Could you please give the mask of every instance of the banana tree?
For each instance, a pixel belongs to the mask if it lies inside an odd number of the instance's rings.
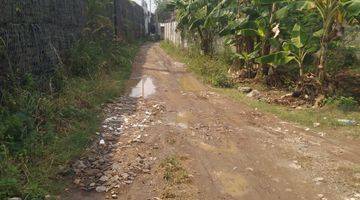
[[[263,56],[260,57],[254,60],[260,64],[268,64],[275,68],[281,65],[284,65],[288,63],[294,59],[295,57],[291,55],[292,54],[288,51],[279,51]]]
[[[327,52],[329,43],[333,41],[342,37],[344,30],[344,25],[347,23],[359,23],[360,11],[360,0],[309,0],[305,1],[291,1],[288,5],[277,11],[277,16],[285,17],[287,12],[292,9],[299,9],[309,11],[317,11],[320,15],[323,23],[321,29],[314,35],[319,37],[320,39],[319,61],[318,66],[318,74],[320,82],[324,83],[326,79],[326,74],[325,69]]]
[[[291,39],[285,41],[282,45],[283,50],[265,55],[255,60],[261,64],[268,64],[273,67],[276,67],[280,65],[284,65],[288,63],[293,60],[297,62],[299,67],[299,76],[302,77],[304,73],[304,61],[307,55],[316,51],[318,48],[316,44],[317,42],[311,33],[305,32],[303,28],[299,24],[295,24],[291,32]]]
[[[234,44],[236,48],[236,52],[238,55],[251,54],[257,45],[259,48],[259,55],[269,55],[271,47],[270,40],[272,36],[272,29],[276,26],[274,14],[277,8],[277,4],[284,0],[240,0],[236,1],[230,0],[223,0],[215,9],[212,14],[228,16],[229,21],[220,33],[221,36],[230,36],[231,44]],[[258,74],[263,74],[268,75],[268,67],[265,63],[258,69]]]
[[[220,36],[227,36],[232,42],[236,48],[236,53],[240,53],[241,51],[245,51],[246,53],[250,53],[254,50],[255,42],[257,35],[257,25],[255,21],[260,15],[258,8],[254,5],[252,1],[244,0],[232,1],[234,0],[223,0],[213,11],[210,16],[214,15],[218,18],[226,19],[225,25],[220,32]]]
[[[345,1],[337,0],[313,0],[314,3],[323,20],[323,29],[319,32],[322,32],[321,36],[320,45],[320,53],[318,69],[318,73],[320,80],[322,83],[325,81],[326,77],[325,69],[327,52],[328,50],[328,45],[330,42],[343,36],[344,28],[344,23],[346,23],[346,20],[353,20],[353,17],[359,16],[359,10],[350,10],[348,5],[351,4],[360,8],[360,1],[356,0]],[[353,13],[357,11],[357,14]]]
[[[242,61],[243,63],[243,67],[248,70],[247,71],[249,74],[249,78],[252,71],[252,68],[254,64],[254,60],[258,57],[259,50],[255,50],[255,51],[248,53],[245,51],[243,51],[239,53],[235,53],[234,57],[238,60]]]
[[[220,0],[194,0],[190,1],[182,0],[173,0],[169,5],[170,9],[176,10],[177,14],[178,25],[178,29],[182,31],[183,33],[188,32],[195,32],[198,34],[196,35],[200,40],[200,44],[202,51],[206,54],[212,54],[213,50],[213,41],[218,29],[219,19],[211,18],[208,17],[210,14],[218,4]]]
[[[311,35],[311,34],[305,32],[303,28],[299,25],[295,24],[292,30],[291,37],[292,38],[288,41],[284,42],[282,46],[285,51],[289,52],[289,55],[293,57],[293,61],[294,60],[298,63],[299,69],[299,76],[302,77],[304,73],[304,61],[307,55],[314,52],[318,49],[316,44],[317,42]]]

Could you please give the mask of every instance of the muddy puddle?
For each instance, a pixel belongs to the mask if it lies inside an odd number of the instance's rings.
[[[138,81],[136,85],[132,88],[130,93],[129,96],[135,98],[143,97],[144,98],[148,98],[148,97],[156,92],[156,86],[155,86],[153,78],[149,77],[143,77],[140,79],[138,79]]]

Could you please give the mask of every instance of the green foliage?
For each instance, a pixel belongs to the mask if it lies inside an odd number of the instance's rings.
[[[179,0],[172,0],[167,6],[169,10],[176,10],[178,23],[178,29],[184,34],[188,32],[196,32],[192,36],[199,41],[201,49],[205,55],[210,55],[214,52],[213,45],[215,33],[219,31],[221,26],[218,25],[222,23],[222,19],[210,14],[221,0],[214,0],[210,2],[202,0],[189,1]]]
[[[105,39],[98,40],[100,39],[90,41],[85,39],[78,41],[70,52],[68,58],[65,62],[67,67],[67,73],[73,76],[87,77],[91,77],[96,74],[100,71],[109,71],[114,69],[120,64],[129,63],[129,59],[125,59],[131,54],[125,49],[129,46],[125,44],[113,45],[114,41],[111,39]],[[119,53],[123,54],[122,56],[118,56]]]
[[[163,178],[168,182],[171,184],[177,184],[186,183],[190,181],[189,175],[188,173],[183,167],[180,160],[176,155],[168,157],[162,161],[161,166],[163,169],[164,167],[164,173]]]
[[[344,29],[350,29],[344,25],[353,25],[359,22],[359,13],[358,9],[360,4],[358,0],[331,0],[327,1],[319,0],[296,1],[276,0],[260,0],[244,1],[218,0],[210,1],[196,0],[192,1],[174,0],[169,4],[177,12],[178,28],[183,31],[196,31],[201,40],[200,45],[203,51],[207,45],[211,45],[214,38],[219,37],[225,37],[228,45],[235,45],[234,64],[243,65],[259,74],[258,78],[265,78],[270,75],[274,68],[288,63],[293,60],[298,62],[300,78],[303,74],[306,67],[311,72],[316,72],[321,83],[325,82],[327,72],[333,72],[331,68],[333,52],[329,48],[335,41],[343,39]],[[348,54],[340,60],[354,63],[354,58]],[[260,63],[260,67],[250,67],[256,63]],[[210,33],[210,38],[203,37]],[[317,65],[317,70],[312,66]],[[346,64],[342,64],[339,68],[341,68]]]
[[[279,66],[280,65],[284,65],[288,63],[289,62],[295,58],[289,55],[291,54],[289,52],[281,51],[280,52],[276,52],[271,54],[260,57],[256,59],[256,62],[263,64],[269,64],[275,67]]]
[[[246,67],[250,67],[251,62],[257,57],[259,52],[258,51],[254,51],[250,53],[246,52],[235,53],[235,56],[239,59],[244,61]]]
[[[292,59],[296,61],[298,63],[299,69],[299,77],[303,76],[304,72],[304,63],[305,59],[309,54],[314,52],[318,49],[316,45],[316,41],[311,35],[306,32],[305,32],[304,28],[297,24],[295,24],[292,30],[291,37],[292,38],[288,41],[283,43],[283,48],[287,53],[288,51],[290,56],[286,55],[288,59]]]
[[[68,73],[77,76],[89,76],[99,71],[101,66],[99,65],[102,60],[104,60],[103,55],[106,54],[102,52],[101,44],[99,43],[91,42],[80,40],[71,51],[70,54],[68,61]]]
[[[325,104],[329,106],[335,106],[342,110],[346,112],[353,111],[359,111],[359,103],[352,97],[347,97],[341,96],[339,97],[330,97],[325,100]]]
[[[356,54],[360,49],[355,48],[357,47],[346,46],[341,42],[337,42],[339,43],[332,43],[329,47],[329,51],[327,55],[327,60],[328,72],[332,74],[335,74],[341,71],[351,68],[359,68],[359,61]]]
[[[11,196],[15,196],[20,193],[20,189],[21,187],[19,181],[20,175],[19,177],[20,172],[18,168],[14,165],[10,155],[9,154],[5,146],[1,146],[0,155],[0,175],[1,173],[0,180],[0,199],[4,199],[7,197]]]
[[[168,5],[170,1],[168,0],[157,0],[155,1],[157,6],[156,11],[156,13],[158,17],[159,22],[163,23],[170,19],[172,14],[172,11],[168,9]]]

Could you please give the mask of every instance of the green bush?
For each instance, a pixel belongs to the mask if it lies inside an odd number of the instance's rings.
[[[356,55],[356,50],[358,49],[351,47],[345,47],[341,44],[333,43],[330,48],[327,57],[327,61],[328,71],[332,74],[336,73],[342,70],[351,68],[356,67],[356,66],[359,62]]]
[[[342,110],[346,112],[353,111],[358,111],[359,109],[359,103],[352,97],[345,97],[342,96],[338,97],[331,97],[326,99],[325,104],[331,106],[335,106]]]

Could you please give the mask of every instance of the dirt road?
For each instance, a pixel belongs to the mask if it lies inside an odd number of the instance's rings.
[[[253,109],[213,92],[211,88],[203,84],[187,71],[184,64],[176,62],[164,53],[157,44],[145,44],[134,62],[134,69],[128,95],[104,106],[105,119],[98,141],[90,148],[89,153],[73,165],[76,175],[74,182],[78,189],[72,190],[67,199],[122,199],[135,200],[168,199],[231,200],[235,199],[254,200],[270,200],[277,199],[292,200],[301,199],[356,200],[360,199],[360,142],[348,142],[332,139],[312,131],[306,131],[304,127],[285,122],[273,116]]]

